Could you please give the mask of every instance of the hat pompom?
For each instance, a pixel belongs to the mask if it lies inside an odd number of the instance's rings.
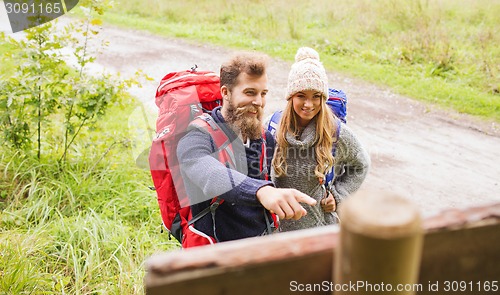
[[[325,70],[319,59],[319,55],[317,51],[309,47],[300,47],[295,56],[296,61],[291,67],[288,79],[286,100],[288,100],[291,96],[300,91],[309,90],[314,90],[322,93],[324,97],[328,97],[328,78]]]
[[[313,49],[309,47],[302,47],[300,48],[299,48],[295,56],[295,61],[298,62],[299,62],[306,59],[314,59],[319,61],[320,59],[319,54]]]

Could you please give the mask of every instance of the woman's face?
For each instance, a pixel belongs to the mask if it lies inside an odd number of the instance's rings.
[[[306,127],[309,123],[319,112],[321,108],[321,103],[322,93],[314,90],[307,90],[303,91],[300,91],[296,93],[291,97],[294,111],[298,116],[299,119],[298,122],[301,127]]]

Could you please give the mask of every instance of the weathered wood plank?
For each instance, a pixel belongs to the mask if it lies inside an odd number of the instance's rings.
[[[306,283],[320,283],[324,281],[331,281],[333,252],[337,242],[338,227],[334,226],[325,227],[229,242],[213,246],[206,246],[184,250],[173,253],[161,254],[150,258],[147,263],[148,274],[145,279],[148,294],[175,294],[182,291],[192,294],[265,294],[264,290],[269,287],[273,290],[273,294],[289,294],[291,281],[295,280]]]
[[[500,289],[500,224],[498,220],[494,221],[490,219],[488,222],[475,222],[475,225],[470,225],[464,228],[458,228],[431,232],[426,235],[424,241],[424,246],[421,264],[419,281],[425,288],[418,294],[437,294],[433,292],[427,287],[432,283],[438,283],[442,293],[451,294],[493,294],[496,292],[479,292],[477,284],[483,285],[496,280]],[[447,281],[453,283],[467,282],[467,289],[471,284],[474,289],[464,293],[459,290],[444,292],[444,288]],[[495,293],[500,294],[500,290]]]

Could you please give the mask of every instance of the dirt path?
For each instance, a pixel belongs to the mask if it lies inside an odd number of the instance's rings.
[[[480,122],[463,115],[441,111],[371,84],[334,73],[329,73],[330,85],[344,90],[348,95],[348,124],[357,134],[371,155],[372,168],[362,189],[381,189],[395,191],[412,200],[420,206],[425,216],[450,207],[463,208],[500,201],[500,133],[496,124]],[[106,27],[100,36],[110,42],[110,46],[103,51],[97,61],[96,69],[103,67],[110,71],[119,71],[126,77],[141,69],[156,81],[144,84],[143,89],[135,89],[131,92],[148,106],[153,106],[154,94],[159,81],[167,72],[187,69],[196,64],[202,69],[217,71],[221,63],[232,51],[212,46],[190,44],[183,41],[156,37],[143,32]],[[266,114],[283,107],[285,103],[282,99],[290,64],[282,61],[273,60],[269,71],[270,89]]]

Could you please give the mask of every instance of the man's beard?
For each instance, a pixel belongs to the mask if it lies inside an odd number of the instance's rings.
[[[253,140],[260,139],[262,136],[262,123],[263,111],[262,107],[254,106],[250,106],[242,107],[238,108],[233,105],[231,101],[228,101],[227,116],[226,121],[233,130],[237,133],[241,132],[244,139],[247,138]],[[250,111],[253,112],[257,111],[257,116],[249,116],[245,114]]]

